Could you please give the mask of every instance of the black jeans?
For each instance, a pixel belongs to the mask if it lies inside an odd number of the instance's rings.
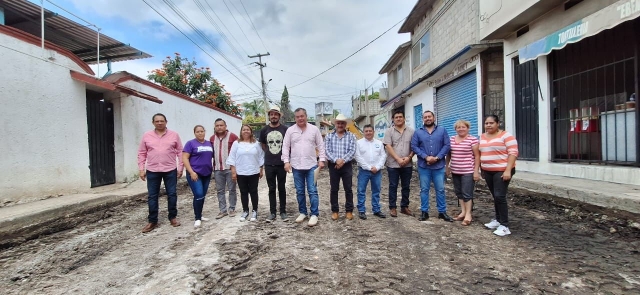
[[[249,194],[251,197],[252,211],[257,211],[258,203],[258,192],[259,174],[255,174],[253,175],[237,175],[237,182],[239,190],[240,190],[242,207],[244,212],[249,212]]]
[[[351,162],[345,162],[343,166],[339,169],[335,168],[336,163],[328,162],[329,169],[330,181],[330,194],[331,212],[339,212],[338,193],[340,180],[342,180],[343,188],[345,192],[345,212],[353,212],[354,207],[353,198],[352,183],[353,171]]]
[[[474,173],[466,174],[458,174],[452,173],[452,177],[454,188],[455,193],[457,198],[467,202],[473,199],[473,195],[475,186],[475,182],[473,178]]]
[[[276,186],[277,181],[277,186],[278,194],[280,205],[280,213],[286,213],[286,189],[285,185],[286,179],[286,172],[283,165],[265,165],[265,169],[266,179],[268,185],[269,193],[270,213],[275,214],[277,213]]]
[[[409,206],[410,201],[409,200],[410,186],[411,176],[412,178],[413,167],[404,167],[402,168],[387,168],[388,175],[389,181],[389,208],[393,209],[397,208],[396,204],[397,200],[397,191],[399,182],[401,182],[401,200],[400,204],[401,208],[405,208]]]
[[[507,198],[506,198],[508,187],[510,180],[506,181],[502,180],[503,171],[492,171],[482,170],[483,177],[494,199],[494,205],[496,214],[495,217],[498,222],[503,226],[508,227],[508,213]],[[513,168],[511,172],[511,176],[515,175],[515,168]]]

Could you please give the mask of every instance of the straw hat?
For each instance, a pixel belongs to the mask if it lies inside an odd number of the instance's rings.
[[[346,116],[342,114],[338,114],[332,121],[333,125],[334,124],[339,121],[342,122],[348,122],[350,119],[346,117]]]

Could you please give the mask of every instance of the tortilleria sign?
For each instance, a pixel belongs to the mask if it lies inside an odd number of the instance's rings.
[[[564,48],[567,44],[574,43],[587,37],[592,36],[606,29],[612,28],[625,21],[637,18],[640,14],[640,0],[621,0],[604,8],[545,37],[518,50],[520,63],[535,59],[540,56],[548,54],[553,50]]]

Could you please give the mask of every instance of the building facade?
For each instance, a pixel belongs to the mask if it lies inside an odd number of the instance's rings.
[[[505,88],[504,97],[506,107],[505,126],[516,135],[520,146],[520,156],[517,166],[519,170],[630,184],[640,184],[639,115],[637,100],[639,83],[640,35],[640,0],[564,1],[540,0],[512,1],[479,0],[479,35],[484,40],[504,40],[503,60]]]
[[[453,124],[460,118],[471,122],[471,134],[478,135],[482,129],[482,117],[487,114],[502,114],[504,109],[501,98],[504,90],[503,82],[502,47],[501,42],[479,41],[478,34],[478,2],[459,0],[421,0],[416,3],[398,33],[411,33],[411,41],[400,45],[379,73],[386,73],[389,83],[389,100],[382,104],[383,112],[376,120],[391,122],[391,114],[398,109],[404,111],[407,124],[417,129],[422,127],[422,113],[427,110],[433,111],[436,115],[437,124],[447,129],[450,134],[454,134]]]

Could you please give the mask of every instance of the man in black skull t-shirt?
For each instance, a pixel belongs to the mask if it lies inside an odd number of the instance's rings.
[[[281,113],[279,107],[275,106],[269,110],[268,114],[270,123],[261,129],[259,136],[259,140],[265,152],[265,159],[264,163],[266,178],[269,189],[270,215],[265,221],[272,222],[276,220],[276,209],[277,205],[276,198],[276,181],[280,205],[280,216],[283,221],[288,221],[286,210],[286,190],[285,186],[286,176],[286,172],[284,168],[284,163],[281,159],[283,138],[288,128],[284,125],[280,124]]]

